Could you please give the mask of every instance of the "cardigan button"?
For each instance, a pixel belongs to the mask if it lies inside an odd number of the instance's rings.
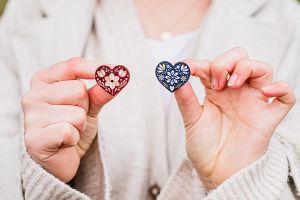
[[[150,187],[148,193],[149,191],[149,194],[152,198],[154,200],[157,198],[160,193],[160,187],[156,184],[155,184]]]

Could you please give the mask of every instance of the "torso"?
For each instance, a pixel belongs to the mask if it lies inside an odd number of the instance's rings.
[[[171,143],[169,151],[182,157],[181,153],[185,148],[177,141],[184,141],[184,129],[174,99],[171,100],[170,118],[167,127],[163,109],[160,86],[154,75],[144,75],[153,73],[153,65],[147,55],[147,48],[142,30],[139,26],[131,4],[126,1],[115,2],[108,0],[102,0],[99,19],[100,23],[98,42],[100,51],[94,51],[90,58],[98,60],[102,63],[123,64],[127,65],[132,72],[132,80],[120,95],[104,108],[99,123],[99,134],[102,138],[100,145],[105,148],[106,164],[111,180],[113,198],[125,200],[142,199],[147,199],[147,190],[150,185],[157,183],[161,186],[165,184],[171,173],[168,163],[177,163],[176,159],[172,162],[171,156],[166,152],[166,144]],[[275,72],[276,79],[290,80],[291,85],[296,87],[299,59],[299,41],[298,32],[293,32],[295,24],[287,23],[274,14],[282,10],[274,9],[277,5],[270,8],[272,15],[268,13],[264,15],[264,10],[254,9],[255,5],[247,7],[240,12],[228,6],[226,1],[218,1],[221,5],[216,5],[212,12],[201,41],[197,43],[198,48],[193,57],[199,59],[203,58],[212,59],[218,54],[234,46],[243,46],[248,50],[251,57],[265,61],[275,66],[281,66],[281,74],[276,67]],[[10,31],[12,47],[18,72],[20,76],[19,80],[23,91],[27,91],[31,75],[42,67],[49,66],[54,63],[72,56],[81,55],[86,44],[87,34],[90,30],[90,24],[94,4],[76,2],[70,9],[57,13],[46,19],[37,17],[29,20]],[[18,20],[8,22],[15,25],[15,21],[25,18],[19,9],[15,9],[14,15],[18,15]],[[250,11],[263,13],[258,18],[250,16]],[[58,7],[68,7],[61,2],[50,1]],[[166,132],[170,132],[172,143],[165,140]],[[200,85],[196,80],[193,84],[198,92]],[[296,128],[297,124],[292,121],[288,126]],[[32,15],[32,10],[28,10],[28,15]],[[289,48],[288,54],[283,53]],[[78,27],[78,21],[83,22]]]

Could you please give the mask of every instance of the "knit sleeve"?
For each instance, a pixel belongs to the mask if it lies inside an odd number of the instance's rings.
[[[76,190],[72,188],[44,170],[41,166],[34,161],[27,152],[26,150],[23,150],[22,161],[23,159],[22,170],[22,176],[24,196],[25,199],[54,200],[66,200],[64,199],[73,200],[89,200],[90,198]]]
[[[299,175],[299,166],[297,167],[296,159],[291,146],[278,136],[274,136],[270,144],[267,152],[262,157],[245,168],[241,170],[228,179],[212,191],[206,192],[205,189],[199,180],[190,162],[185,160],[181,166],[173,176],[167,185],[161,193],[160,200],[194,199],[213,200],[221,200],[228,199],[232,200],[245,199],[297,199],[290,188],[288,181],[289,175],[294,176]]]
[[[176,173],[172,174],[168,182],[162,191],[158,198],[158,200],[182,200],[203,199],[206,195],[206,191],[198,176],[193,167],[191,161],[185,159],[178,168],[175,172]]]

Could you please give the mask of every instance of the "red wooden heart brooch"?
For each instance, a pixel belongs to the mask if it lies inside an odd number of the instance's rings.
[[[126,86],[129,81],[130,77],[130,74],[128,70],[125,66],[119,65],[115,66],[112,70],[109,66],[103,65],[99,67],[98,67],[95,73],[95,79],[99,86],[101,87],[107,92],[113,96],[117,94]]]

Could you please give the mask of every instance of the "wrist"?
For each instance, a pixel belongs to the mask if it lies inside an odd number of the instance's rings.
[[[216,188],[226,180],[227,178],[220,176],[216,177],[215,175],[207,176],[202,175],[197,169],[196,171],[197,173],[206,190],[208,191],[212,190]]]
[[[213,164],[215,165],[209,170],[207,168],[203,171],[204,167],[199,167],[195,166],[196,171],[203,184],[208,191],[216,188],[228,179],[243,169],[246,168],[256,161],[260,159],[265,153],[267,151],[262,151],[262,152],[252,155],[245,156],[244,159],[240,158],[235,158],[235,160],[233,156],[231,160],[232,161],[228,160],[225,162]]]

